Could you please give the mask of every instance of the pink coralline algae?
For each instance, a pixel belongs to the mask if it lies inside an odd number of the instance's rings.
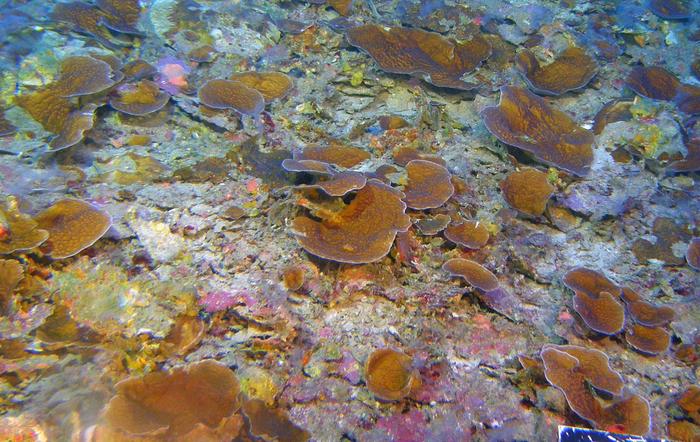
[[[192,70],[186,62],[173,57],[166,57],[159,60],[157,67],[158,72],[155,77],[156,82],[162,90],[172,95],[176,95],[181,93],[188,88],[187,74]]]
[[[214,313],[219,311],[223,311],[237,305],[244,305],[250,307],[254,306],[259,302],[249,294],[244,292],[235,293],[213,290],[215,291],[205,292],[201,297],[199,303],[207,313]]]

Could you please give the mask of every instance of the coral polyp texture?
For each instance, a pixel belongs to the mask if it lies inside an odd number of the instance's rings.
[[[557,440],[559,425],[583,427],[627,440],[699,440],[698,379],[700,355],[700,101],[699,2],[682,0],[606,1],[394,0],[222,1],[178,0],[21,0],[0,3],[0,441],[532,441]]]

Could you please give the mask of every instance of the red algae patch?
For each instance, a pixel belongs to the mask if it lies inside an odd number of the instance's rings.
[[[232,417],[240,408],[239,385],[234,373],[224,365],[210,359],[181,367],[177,367],[168,372],[153,372],[140,377],[132,377],[120,382],[116,386],[116,394],[106,406],[103,417],[105,429],[112,432],[113,436],[123,438],[149,437],[155,440],[198,440],[186,437],[199,434],[204,429],[215,430]],[[232,439],[237,433],[227,435]]]
[[[308,432],[294,425],[289,419],[287,413],[278,408],[269,408],[264,401],[259,399],[253,399],[243,402],[242,411],[248,420],[250,426],[249,431],[251,435],[266,441],[305,442],[311,438]]]
[[[517,147],[530,153],[542,162],[562,169],[576,176],[583,176],[588,173],[593,159],[592,145],[594,141],[593,133],[577,125],[568,115],[547,105],[543,99],[524,89],[505,85],[502,89],[499,105],[485,108],[482,112],[482,118],[488,130],[503,143]]]
[[[37,222],[28,215],[20,213],[14,201],[7,204],[0,203],[0,255],[29,250],[39,246],[47,240],[49,233],[45,230],[39,228]]]
[[[658,327],[649,327],[639,324],[634,324],[626,331],[625,336],[627,342],[633,347],[641,352],[655,355],[665,352],[670,348],[671,335],[662,328]]]
[[[387,28],[374,24],[367,24],[350,29],[347,34],[348,42],[352,45],[362,49],[368,53],[385,72],[425,76],[427,81],[439,87],[467,90],[473,89],[477,86],[460,80],[463,75],[472,71],[491,55],[491,46],[482,36],[474,36],[470,41],[460,42],[445,38],[437,34],[416,29],[399,27]]]
[[[476,221],[469,221],[463,220],[463,222],[451,224],[444,231],[445,238],[458,245],[470,249],[479,249],[486,245],[490,236],[488,230],[483,223]]]
[[[394,401],[403,399],[411,393],[411,390],[417,388],[421,383],[418,372],[412,366],[412,358],[404,353],[391,349],[380,349],[373,352],[368,358],[365,365],[365,377],[366,383],[369,389],[377,398],[387,401]]]
[[[650,410],[648,402],[637,394],[623,393],[623,385],[621,376],[610,368],[608,357],[600,351],[571,345],[564,346],[546,345],[540,353],[543,362],[547,381],[563,393],[569,406],[575,413],[600,429],[619,428],[626,433],[645,435],[650,431]],[[614,399],[609,405],[603,406],[589,385],[612,394]]]
[[[198,91],[200,103],[209,108],[222,110],[227,109],[232,109],[242,114],[249,115],[257,115],[264,109],[265,101],[263,95],[255,89],[248,86],[241,82],[237,81],[218,79],[207,81]]]
[[[560,95],[567,92],[581,89],[585,87],[597,73],[597,64],[581,47],[571,47],[564,50],[552,63],[542,66],[531,51],[524,50],[518,54],[516,61],[518,66],[530,88],[537,93],[547,95]]]
[[[453,258],[444,263],[442,268],[453,276],[461,277],[471,285],[485,292],[492,292],[500,287],[498,280],[493,273],[478,263],[470,260],[459,258]]]
[[[55,259],[63,259],[74,255],[92,245],[105,234],[111,225],[111,218],[107,213],[100,210],[88,203],[79,200],[65,199],[56,203],[36,216],[35,220],[40,228],[47,231],[49,235],[47,245],[49,249],[48,254]]]
[[[155,112],[163,108],[170,99],[170,95],[160,90],[158,86],[155,82],[148,80],[142,80],[135,84],[126,84],[117,88],[115,96],[109,99],[109,103],[111,107],[118,111],[128,115],[141,116]]]
[[[607,292],[602,292],[596,297],[592,297],[584,292],[578,292],[574,295],[573,302],[574,310],[579,314],[588,327],[597,332],[609,335],[616,334],[621,331],[624,325],[625,316],[623,305],[618,301],[616,297]]]
[[[454,193],[454,188],[451,181],[451,175],[445,167],[426,160],[412,160],[406,166],[408,181],[403,190],[405,194],[404,201],[410,208],[420,210],[441,207]]]
[[[370,179],[349,204],[338,212],[319,214],[321,221],[317,221],[305,216],[299,216],[293,222],[293,230],[301,246],[308,252],[322,258],[340,262],[360,264],[377,261],[387,255],[394,241],[397,232],[406,231],[411,225],[410,218],[405,213],[406,204],[401,201],[402,193],[374,179]]]
[[[500,184],[500,188],[503,196],[506,201],[511,207],[525,214],[533,216],[541,216],[544,212],[548,201],[555,189],[549,182],[547,178],[547,174],[532,168],[525,168],[521,170],[513,172],[506,177]]]
[[[696,237],[690,241],[686,254],[686,260],[689,266],[696,270],[700,270],[700,238]]]
[[[351,168],[361,163],[370,158],[370,154],[364,150],[335,141],[331,141],[328,146],[306,146],[300,154],[294,157],[295,159],[304,160],[314,160],[323,162],[346,168]]]
[[[261,93],[266,103],[276,99],[284,98],[293,88],[293,83],[290,77],[282,73],[276,72],[254,72],[235,73],[231,75],[230,79],[244,84],[249,87],[254,89]]]

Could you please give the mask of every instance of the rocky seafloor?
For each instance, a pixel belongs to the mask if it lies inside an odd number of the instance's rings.
[[[700,132],[700,24],[697,1],[666,0],[577,2],[354,0],[279,1],[105,0],[66,2],[0,0],[0,440],[378,441],[556,440],[558,424],[678,440],[700,441],[700,185]]]

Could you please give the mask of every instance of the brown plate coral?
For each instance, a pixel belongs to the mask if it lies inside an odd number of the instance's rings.
[[[198,91],[200,103],[209,108],[221,110],[228,109],[232,109],[244,115],[257,115],[264,109],[265,103],[264,97],[261,93],[239,81],[218,79],[207,81]]]
[[[479,249],[488,243],[490,235],[486,226],[478,221],[471,221],[463,220],[460,222],[451,224],[445,228],[444,232],[445,238],[458,245],[470,249]]]
[[[48,252],[54,259],[63,259],[74,255],[92,245],[104,235],[111,225],[111,217],[107,213],[102,211],[90,204],[79,200],[66,199],[57,202],[36,216],[35,220],[40,228],[49,232],[49,238],[47,242]]]
[[[444,263],[442,268],[453,276],[457,276],[463,278],[466,282],[475,287],[486,292],[493,291],[499,288],[499,284],[498,280],[493,273],[478,263],[470,260],[459,258],[453,258]]]
[[[555,189],[549,182],[547,174],[532,168],[525,168],[511,173],[500,183],[500,187],[503,197],[510,206],[525,214],[533,216],[541,216],[544,212],[548,201]]]
[[[650,431],[650,412],[648,402],[639,395],[624,392],[622,378],[610,367],[608,357],[600,351],[576,346],[558,346],[550,345],[544,347],[541,352],[547,381],[563,392],[570,407],[576,414],[594,424],[596,428],[607,429],[615,427],[620,428],[626,433],[645,435]],[[603,406],[589,385],[612,394],[614,398],[610,405]]]
[[[482,37],[477,35],[470,40],[463,42],[447,39],[437,34],[415,29],[399,27],[387,28],[374,24],[367,24],[350,29],[347,34],[349,43],[366,51],[377,63],[381,69],[390,73],[419,75],[426,76],[426,81],[440,87],[469,90],[477,86],[460,80],[463,75],[472,71],[491,55],[491,45]]]
[[[255,89],[262,94],[266,102],[285,97],[293,89],[293,83],[290,77],[282,73],[276,72],[252,72],[233,73],[229,79],[240,82],[251,88]]]
[[[310,253],[323,258],[346,263],[367,263],[379,260],[388,253],[398,232],[407,230],[411,224],[410,218],[405,213],[406,204],[401,200],[404,194],[376,180],[370,178],[365,186],[357,193],[352,201],[340,211],[321,215],[321,220],[317,221],[305,216],[300,216],[294,219],[292,228],[297,239],[303,248]]]
[[[161,109],[166,105],[170,98],[169,94],[160,90],[157,84],[149,80],[142,80],[134,84],[125,84],[117,88],[114,96],[110,98],[109,103],[112,108],[127,115],[142,116],[155,112]]]
[[[420,378],[418,372],[412,366],[412,358],[404,353],[393,349],[380,349],[375,351],[369,356],[365,365],[365,377],[368,388],[377,398],[387,401],[393,401],[402,399],[410,394],[411,390],[421,385]]]
[[[103,418],[105,427],[123,438],[152,437],[164,440],[172,439],[185,440],[188,434],[198,434],[202,427],[213,431],[233,416],[241,407],[239,384],[233,372],[227,367],[213,360],[206,360],[201,362],[175,368],[168,372],[154,372],[141,377],[133,377],[120,382],[115,386],[116,394],[106,406]],[[228,435],[234,438],[238,433]]]
[[[412,160],[406,166],[408,181],[403,190],[405,195],[404,200],[408,207],[421,210],[440,207],[454,194],[454,188],[451,181],[451,175],[446,168],[433,162],[424,160]]]
[[[567,92],[581,89],[585,87],[597,73],[597,65],[592,57],[587,54],[584,49],[577,47],[569,47],[556,57],[554,61],[546,65],[541,65],[533,53],[527,49],[522,51],[517,55],[516,63],[531,90],[539,94],[548,95],[560,95]]]
[[[594,137],[591,132],[580,127],[564,113],[551,107],[541,98],[524,89],[506,85],[502,89],[499,105],[485,108],[481,114],[484,123],[489,131],[502,142],[527,151],[544,163],[560,168],[576,176],[583,176],[588,173],[593,159],[593,147]]]

